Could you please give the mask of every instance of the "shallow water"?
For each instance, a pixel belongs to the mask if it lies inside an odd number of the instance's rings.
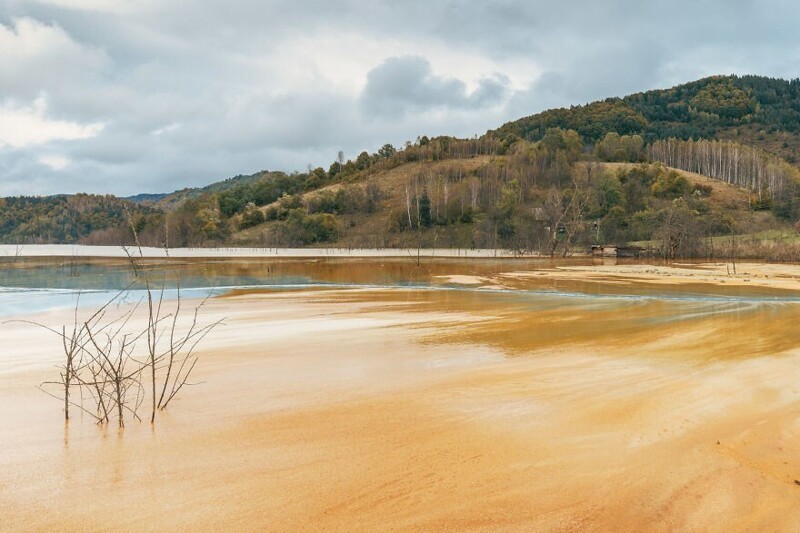
[[[320,259],[183,259],[142,261],[135,272],[126,260],[65,258],[32,258],[0,261],[0,317],[83,306],[96,307],[116,297],[125,302],[135,302],[144,297],[145,278],[156,293],[163,289],[165,299],[176,298],[179,287],[185,297],[217,296],[236,290],[287,290],[309,288],[413,288],[435,290],[478,291],[484,296],[547,301],[559,299],[670,300],[716,304],[740,303],[744,309],[750,304],[773,302],[800,303],[800,292],[773,289],[768,287],[722,287],[718,285],[660,286],[633,283],[618,284],[543,278],[504,280],[505,286],[450,283],[446,277],[454,275],[469,276],[490,280],[499,274],[510,272],[538,272],[560,266],[592,265],[592,259],[469,259],[425,259],[418,265],[415,259],[330,258]]]
[[[0,514],[10,529],[57,530],[115,529],[374,530],[795,530],[800,503],[794,479],[800,479],[799,417],[800,313],[797,291],[697,283],[658,285],[635,281],[507,277],[502,273],[541,270],[580,262],[512,261],[406,261],[324,260],[148,262],[148,275],[173,298],[178,282],[186,294],[218,293],[203,310],[203,320],[226,320],[202,345],[196,388],[188,389],[153,427],[131,421],[124,431],[96,428],[89,418],[77,416],[65,428],[59,403],[34,388],[57,373],[59,342],[30,324],[0,325],[0,446]],[[18,318],[50,308],[47,324],[69,323],[76,293],[88,309],[135,280],[123,262],[41,262],[3,265],[0,276],[2,311]],[[142,296],[135,284],[130,301]]]

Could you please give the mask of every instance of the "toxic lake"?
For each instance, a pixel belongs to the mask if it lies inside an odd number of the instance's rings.
[[[603,262],[590,259],[379,257],[192,257],[138,260],[136,273],[124,258],[36,257],[7,257],[0,261],[0,439],[0,514],[9,530],[122,530],[234,528],[268,530],[696,530],[795,530],[800,510],[800,336],[800,266],[767,264]],[[59,331],[114,298],[111,313],[125,313],[145,299],[144,278],[169,302],[188,305],[209,297],[197,315],[203,322],[224,321],[197,345],[199,360],[192,381],[152,428],[148,421],[98,427],[90,416],[78,413],[65,426],[62,403],[37,389],[42,382],[57,380],[64,355],[59,337],[34,323]]]

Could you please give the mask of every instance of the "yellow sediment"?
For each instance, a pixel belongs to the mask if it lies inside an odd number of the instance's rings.
[[[800,266],[788,264],[773,264],[753,263],[735,264],[730,263],[705,263],[665,266],[658,266],[638,264],[611,265],[565,266],[545,270],[503,273],[500,278],[522,279],[539,278],[559,280],[599,282],[601,283],[630,281],[662,285],[703,284],[739,286],[750,287],[754,286],[788,290],[800,290]]]
[[[25,324],[5,326],[0,337],[4,365],[0,381],[0,417],[3,421],[0,462],[0,514],[7,529],[140,529],[397,530],[795,530],[800,512],[800,440],[798,334],[793,333],[800,315],[798,304],[736,304],[654,300],[529,299],[470,291],[356,290],[304,291],[242,294],[210,301],[204,319],[228,318],[202,347],[197,382],[152,429],[132,422],[122,435],[76,417],[66,431],[59,419],[58,404],[35,389],[36,383],[52,377],[58,344]],[[650,273],[610,266],[597,275],[650,284]],[[590,270],[558,269],[546,275],[591,278]],[[684,277],[719,276],[719,269],[691,267]],[[449,282],[484,286],[492,279],[447,278]],[[792,272],[748,269],[749,275],[787,276]],[[70,321],[66,313],[37,317],[55,323]]]

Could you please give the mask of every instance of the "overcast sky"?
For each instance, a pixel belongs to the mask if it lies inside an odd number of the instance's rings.
[[[800,39],[796,36],[800,9],[792,0],[597,1],[551,0],[352,0],[0,0],[0,195],[41,194],[82,191],[115,193],[164,192],[265,169],[304,171],[308,164],[327,168],[341,148],[349,159],[363,150],[373,152],[388,141],[398,146],[422,134],[472,136],[510,120],[549,108],[669,86],[713,74],[750,73],[787,78],[800,77]]]

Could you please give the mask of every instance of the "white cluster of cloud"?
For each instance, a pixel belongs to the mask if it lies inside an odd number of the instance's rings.
[[[568,0],[556,3],[539,0],[493,0],[478,3],[465,0],[410,0],[405,2],[338,0],[199,0],[183,2],[148,0],[0,0],[0,195],[87,191],[126,194],[201,185],[235,174],[267,169],[302,170],[309,164],[327,166],[341,148],[349,158],[388,142],[399,145],[422,134],[470,136],[543,109],[661,87],[717,73],[751,73],[796,78],[800,59],[794,21],[800,9],[782,0],[677,1],[670,4],[614,0],[598,3]]]
[[[81,124],[67,121],[50,119],[46,117],[46,102],[44,97],[38,97],[30,107],[19,107],[10,102],[0,105],[0,147],[7,146],[14,149],[33,147],[57,140],[73,140],[86,139],[96,136],[102,129],[102,124]]]

